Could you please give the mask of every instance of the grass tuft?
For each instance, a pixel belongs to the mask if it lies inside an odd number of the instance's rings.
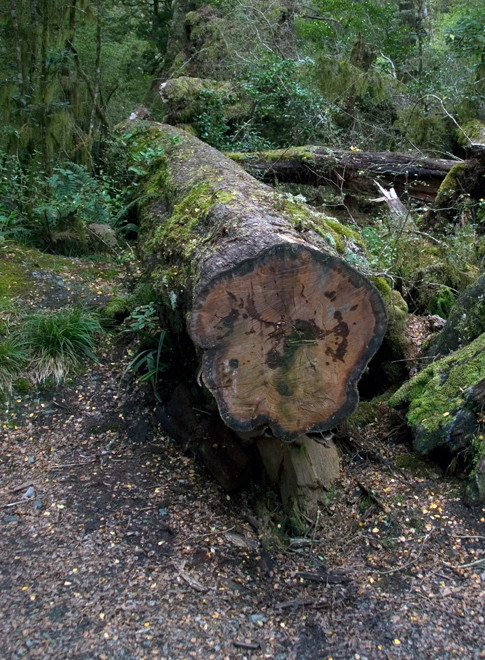
[[[41,311],[28,316],[24,324],[18,328],[14,334],[16,339],[22,346],[29,356],[29,374],[34,383],[42,383],[51,377],[57,384],[65,379],[68,374],[79,369],[86,360],[96,360],[96,355],[94,351],[97,336],[103,332],[101,324],[97,317],[81,309],[66,308],[58,312]]]
[[[14,336],[0,337],[0,393],[7,393],[11,392],[13,382],[17,379],[28,362],[28,355],[22,343]]]

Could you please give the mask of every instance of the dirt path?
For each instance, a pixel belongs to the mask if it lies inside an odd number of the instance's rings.
[[[231,498],[219,490],[204,470],[159,431],[152,403],[133,386],[119,391],[119,367],[107,359],[63,391],[25,410],[23,423],[12,417],[4,420],[0,474],[0,616],[1,658],[165,658],[236,659],[240,658],[309,659],[485,658],[485,561],[485,510],[471,511],[462,506],[457,485],[433,472],[434,468],[424,465],[421,477],[393,469],[395,458],[408,450],[401,445],[389,445],[376,437],[365,440],[389,463],[372,460],[372,453],[356,451],[345,467],[343,480],[307,537],[296,539],[284,534],[285,521],[275,497],[257,489]]]

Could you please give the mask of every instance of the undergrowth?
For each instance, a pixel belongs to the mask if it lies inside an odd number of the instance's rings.
[[[44,383],[49,380],[58,384],[70,374],[79,370],[87,361],[96,360],[95,349],[99,335],[103,333],[102,325],[98,316],[83,309],[67,308],[56,312],[42,310],[22,317],[0,337],[0,394],[10,393],[17,380],[21,377],[34,384]]]

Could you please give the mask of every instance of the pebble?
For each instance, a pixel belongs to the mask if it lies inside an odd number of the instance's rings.
[[[260,614],[253,614],[249,616],[249,618],[252,623],[263,622],[263,623],[267,621],[266,617],[264,615]]]
[[[27,490],[24,495],[25,498],[31,498],[35,497],[35,490],[33,486],[30,486]]]
[[[14,522],[18,520],[20,518],[16,515],[5,515],[4,518],[4,522],[10,523],[8,522]]]
[[[34,507],[37,511],[38,510],[42,509],[43,505],[42,501],[38,500],[35,500],[34,503]]]

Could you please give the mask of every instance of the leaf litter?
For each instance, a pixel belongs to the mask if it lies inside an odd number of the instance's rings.
[[[291,536],[277,498],[265,487],[255,485],[248,491],[230,496],[223,492],[199,464],[159,429],[152,394],[140,384],[119,385],[125,358],[108,342],[100,362],[69,385],[42,399],[26,401],[22,415],[6,411],[2,425],[0,473],[0,631],[2,642],[0,658],[145,658],[229,660],[271,658],[278,660],[423,658],[432,660],[485,658],[485,509],[467,509],[461,502],[460,483],[423,460],[414,470],[397,468],[396,460],[410,453],[405,443],[391,439],[397,421],[386,407],[353,443],[343,444],[343,477],[318,517],[303,536]]]

